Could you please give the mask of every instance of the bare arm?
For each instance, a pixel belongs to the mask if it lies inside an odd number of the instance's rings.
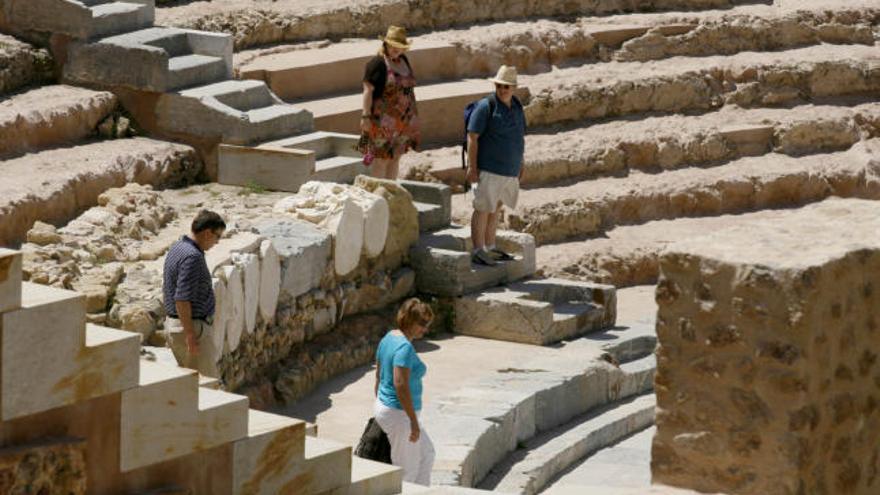
[[[409,388],[410,369],[403,367],[394,367],[393,378],[395,388],[398,400],[410,420],[411,428],[411,432],[410,441],[413,442],[417,441],[420,434],[420,430],[417,417],[413,405],[410,387]]]
[[[179,320],[183,328],[186,340],[190,353],[197,354],[198,351],[192,316],[192,305],[190,301],[175,301],[175,308],[176,308]]]
[[[468,155],[467,160],[468,164],[467,175],[467,180],[472,183],[477,182],[479,171],[477,160],[479,143],[478,145],[479,133],[468,132],[467,136],[468,144]]]
[[[380,365],[377,361],[376,368],[375,378],[374,389],[374,396],[378,396],[378,390],[380,379]]]

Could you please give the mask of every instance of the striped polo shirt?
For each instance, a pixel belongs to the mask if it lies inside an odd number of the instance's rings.
[[[212,285],[212,278],[207,266],[204,252],[189,236],[184,236],[171,247],[165,258],[163,290],[165,310],[169,316],[178,317],[175,301],[189,301],[192,306],[192,315],[194,319],[204,319],[214,315],[215,307],[215,298]]]

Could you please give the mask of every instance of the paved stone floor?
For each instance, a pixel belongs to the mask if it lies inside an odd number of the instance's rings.
[[[484,374],[516,365],[524,360],[543,355],[551,356],[559,350],[553,348],[482,339],[458,335],[446,335],[417,342],[417,349],[428,368],[424,386],[424,403],[429,403],[431,399],[445,395],[458,388],[465,382],[478,379]],[[341,375],[323,384],[303,399],[295,403],[274,411],[318,424],[318,436],[355,445],[359,439],[367,419],[372,415],[374,376],[374,366],[364,366]],[[653,323],[656,311],[653,286],[640,286],[618,290],[618,326]],[[422,426],[430,435],[431,425],[427,424]]]
[[[650,461],[651,443],[656,428],[652,426],[633,435],[613,446],[602,450],[587,458],[578,464],[573,466],[556,479],[545,491],[551,491],[571,485],[582,486],[600,486],[604,488],[648,488],[651,483]]]

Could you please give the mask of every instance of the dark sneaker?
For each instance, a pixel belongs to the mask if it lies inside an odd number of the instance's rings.
[[[489,253],[484,250],[478,250],[472,254],[472,263],[479,264],[487,266],[495,266],[497,263]]]
[[[513,256],[507,253],[502,250],[497,248],[494,248],[489,251],[490,256],[497,261],[510,261],[515,259]]]

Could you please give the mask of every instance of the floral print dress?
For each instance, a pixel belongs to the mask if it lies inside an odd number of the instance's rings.
[[[365,154],[371,153],[376,159],[392,159],[398,157],[410,149],[418,149],[421,137],[414,89],[416,84],[414,74],[402,75],[392,70],[390,63],[386,60],[387,78],[381,98],[374,98],[372,105],[371,127],[359,146],[359,150]]]

